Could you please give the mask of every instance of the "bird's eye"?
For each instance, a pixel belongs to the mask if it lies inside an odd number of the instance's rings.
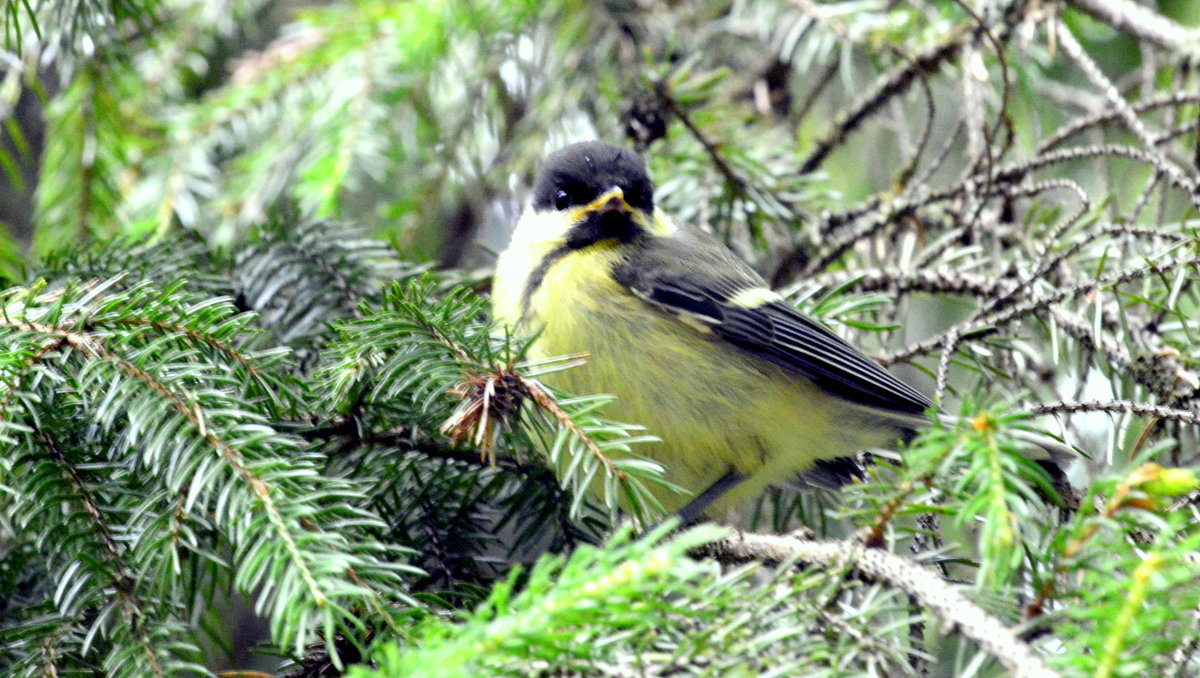
[[[568,193],[564,190],[559,189],[555,195],[554,205],[557,210],[561,210],[565,209],[571,205],[571,199]]]
[[[627,202],[633,207],[647,211],[651,211],[653,202],[652,191],[648,186],[641,184],[635,184],[631,186],[623,187]]]

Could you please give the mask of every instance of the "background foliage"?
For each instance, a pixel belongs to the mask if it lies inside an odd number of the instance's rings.
[[[4,0],[0,77],[0,275],[7,280],[0,311],[0,674],[158,676],[259,670],[291,676],[374,675],[1200,675],[1200,543],[1194,474],[1200,413],[1198,263],[1200,6],[1185,0],[925,0],[609,2],[175,0]],[[730,537],[714,528],[636,538],[616,527],[622,500],[640,527],[658,520],[647,486],[662,482],[660,467],[636,455],[646,431],[602,418],[606,395],[553,393],[537,376],[573,366],[571,358],[530,365],[521,342],[489,325],[486,297],[490,263],[525,202],[538,158],[566,142],[593,136],[645,150],[662,208],[719,235],[802,307],[964,416],[957,429],[932,428],[899,456],[880,455],[865,481],[836,491],[777,487],[728,522],[788,538]],[[1059,434],[1086,453],[1064,485],[1019,454],[1026,428]]]

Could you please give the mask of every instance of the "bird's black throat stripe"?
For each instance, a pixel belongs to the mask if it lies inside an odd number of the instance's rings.
[[[528,277],[521,301],[521,316],[516,327],[524,327],[528,319],[532,296],[541,285],[550,267],[561,258],[575,250],[568,244],[564,244],[553,250],[546,255]]]
[[[622,211],[611,210],[590,213],[568,231],[565,246],[573,250],[582,249],[605,240],[613,240],[625,244],[633,242],[644,234],[642,227],[635,223],[630,213]]]
[[[642,237],[645,233],[641,226],[635,223],[629,214],[624,212],[609,211],[590,214],[570,229],[564,243],[547,254],[530,274],[522,294],[520,319],[518,325],[523,327],[528,319],[532,297],[540,287],[551,266],[566,255],[598,243],[611,240],[624,244],[632,243]]]

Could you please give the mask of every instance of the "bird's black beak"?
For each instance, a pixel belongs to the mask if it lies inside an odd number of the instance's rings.
[[[615,212],[620,213],[632,213],[632,207],[625,201],[622,189],[618,188],[614,188],[587,205],[582,209],[586,215],[591,213],[602,214]]]
[[[619,188],[614,188],[580,209],[576,226],[569,232],[566,244],[569,248],[578,249],[600,241],[613,240],[620,242],[631,242],[644,233],[643,229],[635,222],[633,209],[624,198],[623,191]]]

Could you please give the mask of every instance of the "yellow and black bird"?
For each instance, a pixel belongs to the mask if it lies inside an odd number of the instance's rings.
[[[848,457],[868,448],[889,447],[927,423],[933,403],[827,329],[796,310],[725,246],[703,232],[677,224],[655,206],[654,187],[640,158],[633,152],[597,141],[569,145],[547,158],[535,183],[533,196],[497,266],[493,290],[495,315],[518,335],[537,336],[531,348],[533,359],[587,353],[585,365],[548,376],[550,384],[575,393],[608,393],[616,396],[605,416],[646,426],[660,441],[641,451],[666,466],[668,480],[696,494],[692,499],[663,495],[664,505],[688,522],[712,507],[723,510],[775,483],[786,482],[822,461]]]

